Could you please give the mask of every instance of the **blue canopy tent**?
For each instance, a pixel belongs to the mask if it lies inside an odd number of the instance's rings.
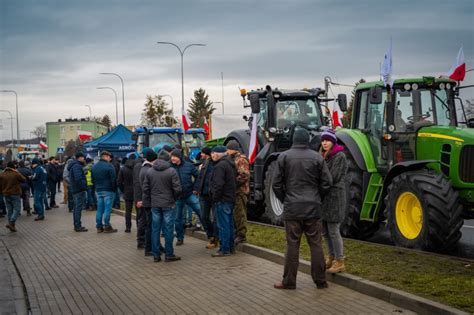
[[[102,136],[92,141],[84,143],[84,149],[86,156],[93,158],[99,156],[101,151],[108,151],[114,155],[114,157],[125,157],[127,154],[135,151],[135,142],[132,138],[132,131],[131,131],[122,125],[120,123],[118,126]]]

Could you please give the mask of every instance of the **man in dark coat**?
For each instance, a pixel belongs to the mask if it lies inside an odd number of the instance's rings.
[[[7,163],[7,167],[0,175],[0,189],[4,198],[7,210],[8,220],[8,224],[5,226],[12,232],[16,232],[15,222],[21,210],[21,195],[22,191],[21,186],[22,183],[26,182],[26,180],[16,169],[15,163],[11,161]]]
[[[276,162],[277,166],[273,175],[272,187],[276,196],[283,204],[283,218],[285,225],[287,245],[284,272],[282,281],[273,286],[278,289],[296,289],[296,279],[299,261],[299,251],[302,234],[305,233],[311,252],[311,275],[318,289],[328,288],[325,276],[325,264],[321,241],[322,224],[320,219],[322,206],[321,195],[325,193],[330,189],[332,182],[332,177],[321,155],[309,148],[309,133],[304,129],[295,129],[292,148],[280,154]]]
[[[58,160],[53,157],[49,157],[49,162],[46,167],[46,168],[48,175],[48,188],[50,195],[50,200],[49,207],[52,208],[59,208],[56,204],[55,198],[58,179],[59,179],[58,165]]]
[[[153,163],[152,167],[147,169],[144,175],[143,182],[143,203],[151,206],[152,216],[152,228],[151,239],[152,247],[151,251],[154,257],[155,262],[161,261],[161,256],[162,251],[160,241],[160,236],[162,229],[165,237],[165,262],[170,262],[182,259],[175,255],[173,249],[175,210],[175,204],[181,193],[181,186],[178,175],[176,171],[167,160],[169,160],[169,155],[165,152],[160,152],[160,158]]]
[[[85,207],[86,200],[87,196],[87,182],[84,170],[85,157],[82,152],[78,152],[75,156],[77,158],[68,164],[69,178],[69,189],[72,195],[73,199],[73,214],[74,230],[77,232],[87,232],[86,228],[82,226],[81,219],[82,211]]]
[[[139,179],[140,170],[144,161],[143,154],[143,150],[141,154],[136,160],[134,164],[133,171],[133,183],[134,203],[136,211],[137,240],[137,248],[144,248],[145,240],[146,218],[146,214],[144,210],[141,205],[142,203],[142,190]]]
[[[92,168],[92,181],[95,187],[97,196],[97,202],[96,223],[97,233],[114,233],[118,230],[113,228],[110,222],[110,218],[113,204],[117,190],[117,182],[115,169],[110,162],[112,158],[111,153],[107,151],[102,151],[100,154],[100,160]]]
[[[133,205],[134,196],[133,183],[133,170],[135,163],[135,155],[131,155],[129,159],[126,161],[124,166],[120,169],[118,177],[118,186],[123,194],[123,198],[125,202],[125,211],[126,209],[125,218],[125,223],[126,227],[125,232],[127,233],[131,233],[131,220]]]
[[[44,214],[45,208],[44,201],[47,189],[47,171],[43,168],[42,164],[41,159],[35,157],[32,161],[32,168],[34,173],[32,177],[31,177],[33,185],[34,205],[35,212],[37,213],[37,218],[36,216],[35,221],[39,221],[44,220]]]
[[[177,239],[177,246],[183,245],[184,241],[184,210],[185,206],[191,208],[200,220],[200,203],[197,194],[197,179],[199,175],[198,171],[192,163],[185,160],[183,156],[182,151],[178,149],[174,149],[171,153],[171,161],[179,176],[182,189],[182,193],[181,197],[176,204],[176,216],[175,227]]]
[[[142,212],[141,224],[143,224],[141,228],[143,229],[143,246],[145,250],[145,256],[151,256],[152,246],[152,241],[151,237],[152,229],[152,220],[151,207],[150,200],[143,200],[143,185],[145,177],[148,171],[153,166],[153,162],[157,159],[157,154],[152,149],[146,148],[144,152],[145,161],[144,161],[140,170],[139,179],[142,195],[142,200],[139,204]]]
[[[234,234],[233,211],[236,194],[236,178],[237,174],[234,163],[231,157],[226,154],[226,147],[221,145],[213,148],[212,153],[212,158],[215,163],[211,176],[209,185],[210,197],[212,201],[217,220],[217,225],[219,230],[220,248],[216,253],[212,254],[213,257],[219,257],[230,256],[234,250]]]
[[[19,165],[18,172],[22,175],[28,180],[26,181],[21,183],[22,192],[21,196],[23,203],[23,210],[27,212],[27,216],[31,216],[31,207],[29,197],[30,199],[30,179],[29,179],[33,174],[32,170],[28,167],[26,165],[25,160],[20,160]]]

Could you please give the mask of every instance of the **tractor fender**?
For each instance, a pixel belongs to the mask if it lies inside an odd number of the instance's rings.
[[[362,153],[359,147],[354,139],[348,134],[340,132],[337,132],[336,135],[338,139],[338,142],[346,148],[352,156],[358,167],[360,169],[365,172],[367,171],[367,167]]]
[[[235,140],[240,144],[241,148],[242,149],[245,156],[248,156],[249,147],[250,143],[250,131],[247,129],[238,129],[240,130],[235,130],[230,133],[229,134],[224,141],[224,145],[226,145],[229,141],[234,140]]]

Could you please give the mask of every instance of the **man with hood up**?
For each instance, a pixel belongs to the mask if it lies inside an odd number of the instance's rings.
[[[32,176],[33,187],[34,203],[35,212],[37,213],[37,217],[33,220],[38,221],[44,220],[44,213],[45,209],[44,204],[44,199],[47,186],[47,171],[43,168],[42,164],[41,159],[35,157],[32,161],[32,168],[34,172]]]
[[[123,192],[123,198],[125,202],[125,211],[126,209],[125,218],[125,232],[130,234],[132,225],[131,221],[133,205],[134,195],[133,174],[133,170],[135,163],[135,159],[136,157],[133,153],[126,161],[124,166],[120,169],[118,177],[118,185],[119,189]]]
[[[176,201],[181,194],[182,190],[178,174],[168,161],[169,157],[168,152],[160,152],[160,156],[146,172],[143,179],[143,202],[151,207],[152,219],[151,246],[151,251],[154,257],[154,262],[160,262],[162,251],[160,241],[160,233],[162,229],[165,237],[165,262],[170,262],[182,259],[174,254],[173,247],[175,211]]]

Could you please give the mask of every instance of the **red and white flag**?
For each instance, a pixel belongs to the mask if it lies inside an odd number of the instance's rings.
[[[459,81],[463,81],[465,77],[466,71],[466,65],[464,59],[463,47],[461,46],[455,62],[452,66],[448,74],[449,78],[453,80]]]
[[[333,128],[340,127],[344,126],[342,124],[342,122],[343,113],[341,110],[337,101],[334,101],[332,111],[332,120]]]
[[[205,132],[205,139],[206,141],[210,139],[210,128],[208,123],[206,117],[204,117],[204,121],[203,128]]]
[[[82,141],[92,138],[92,133],[88,131],[78,130],[77,129],[77,133],[80,140]]]
[[[185,132],[189,129],[191,125],[191,121],[187,115],[188,114],[183,114],[182,117],[182,122],[183,128]]]
[[[48,146],[45,142],[41,141],[40,140],[39,146],[41,149],[46,150],[48,149]]]
[[[251,134],[249,149],[249,164],[253,164],[256,158],[257,153],[258,149],[258,140],[257,133],[258,129],[257,122],[258,118],[258,114],[254,113],[253,112]]]

